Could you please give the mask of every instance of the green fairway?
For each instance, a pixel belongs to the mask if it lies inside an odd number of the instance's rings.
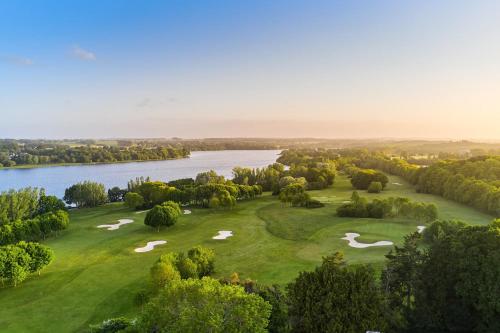
[[[0,288],[0,332],[72,332],[85,331],[89,325],[110,317],[121,315],[133,317],[138,310],[132,303],[133,295],[147,284],[150,265],[163,253],[171,251],[184,251],[195,245],[213,248],[216,253],[216,277],[228,276],[235,271],[243,278],[252,278],[260,282],[285,284],[293,279],[299,271],[312,269],[321,261],[321,257],[336,251],[343,251],[349,263],[372,263],[380,268],[390,247],[379,247],[362,249],[350,248],[342,238],[347,231],[361,234],[357,241],[366,242],[389,240],[399,244],[404,235],[416,230],[418,222],[401,219],[383,219],[339,218],[334,215],[336,207],[350,198],[352,188],[346,177],[338,176],[335,185],[330,189],[309,192],[327,205],[320,209],[284,208],[276,198],[267,194],[256,200],[238,203],[237,207],[231,210],[192,209],[192,214],[182,216],[174,227],[157,232],[143,224],[145,213],[138,214],[120,204],[113,204],[93,209],[72,210],[70,228],[59,237],[44,242],[54,250],[56,258],[40,277],[34,276],[15,288]],[[368,198],[402,196],[418,201],[432,202],[437,205],[440,219],[460,219],[472,224],[485,224],[493,220],[490,216],[436,196],[415,193],[414,189],[400,178],[391,176],[388,188],[380,194],[359,193]],[[158,246],[151,252],[135,254],[134,249],[154,240],[167,240],[167,244]],[[113,231],[96,228],[102,224],[113,224],[124,218],[134,219],[134,223],[124,225]],[[212,240],[219,230],[232,230],[234,235],[225,240]]]

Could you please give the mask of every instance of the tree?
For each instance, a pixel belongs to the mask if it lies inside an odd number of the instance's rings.
[[[42,245],[38,243],[30,242],[26,242],[22,241],[17,244],[17,246],[25,251],[31,258],[29,268],[29,272],[33,273],[37,272],[39,276],[41,271],[45,266],[50,264],[54,257],[54,253],[49,247]]]
[[[389,307],[393,312],[393,321],[392,325],[400,329],[407,326],[414,304],[414,298],[416,286],[418,285],[417,270],[423,259],[423,252],[419,248],[419,242],[422,236],[417,231],[412,234],[405,236],[403,246],[400,247],[396,246],[386,255],[387,261],[386,267],[382,273],[382,285],[389,301]]]
[[[181,214],[180,208],[178,204],[173,202],[166,202],[165,204],[159,205],[154,206],[147,214],[145,218],[144,223],[149,226],[156,228],[159,233],[161,226],[168,227],[174,225]]]
[[[127,190],[121,189],[118,187],[114,187],[110,189],[108,189],[108,196],[109,202],[119,202],[124,200],[124,196],[127,194]]]
[[[66,206],[63,201],[58,198],[55,196],[49,196],[43,195],[39,198],[37,215],[39,215],[51,212],[55,212],[61,210],[65,211],[66,210]]]
[[[271,305],[272,309],[270,317],[269,324],[267,328],[270,333],[286,333],[290,331],[290,326],[288,314],[288,299],[286,295],[278,285],[274,285],[270,286],[258,286],[256,293]]]
[[[216,280],[208,277],[200,279],[175,280],[168,284],[160,291],[159,295],[148,304],[138,320],[137,327],[138,331],[177,332],[265,332],[272,306],[256,294],[247,294],[241,286],[223,285]]]
[[[354,187],[359,190],[366,190],[372,182],[380,182],[383,189],[387,185],[388,179],[386,175],[380,172],[370,169],[359,169],[359,167],[353,175],[352,174],[351,182]]]
[[[211,170],[206,172],[202,172],[197,175],[195,179],[195,184],[199,185],[216,184],[224,184],[225,180],[224,176],[219,175],[213,170]]]
[[[183,253],[179,253],[177,258],[176,265],[177,268],[180,274],[182,279],[194,278],[198,278],[199,277],[198,268],[195,262],[193,262],[190,258],[185,256]]]
[[[289,305],[289,314],[293,332],[355,332],[376,331],[385,331],[388,326],[383,296],[376,282],[373,269],[365,266],[346,267],[342,254],[338,253],[323,259],[323,264],[311,272],[301,272],[294,282],[288,284]]]
[[[282,202],[286,204],[290,204],[295,207],[301,206],[305,206],[307,202],[311,199],[309,195],[305,191],[305,185],[300,183],[293,183],[286,186],[280,191],[279,198]]]
[[[31,258],[27,252],[23,249],[17,246],[13,245],[8,245],[6,246],[0,247],[0,258],[3,262],[0,266],[3,269],[0,273],[0,277],[2,281],[7,280],[15,287],[20,283],[26,279],[29,273],[29,269],[31,261]]]
[[[0,193],[0,225],[12,222],[18,220],[25,220],[34,217],[37,213],[39,197],[44,193],[36,188],[32,188],[28,187],[20,190],[9,190],[9,191]]]
[[[144,204],[144,199],[140,194],[133,192],[128,192],[124,197],[125,205],[130,208],[137,209],[143,206]]]
[[[104,185],[99,183],[88,181],[86,181],[73,185],[65,190],[64,201],[68,204],[75,204],[78,208],[85,207],[95,207],[103,204],[107,202],[108,198],[105,189]]]
[[[367,192],[370,193],[380,193],[382,191],[383,187],[381,182],[371,182],[369,186],[368,187]]]
[[[214,272],[215,264],[214,265],[215,257],[215,252],[211,249],[206,248],[199,246],[191,248],[188,252],[188,257],[197,267],[197,272],[199,278],[210,275]]]
[[[395,316],[402,324],[397,330],[432,332],[496,332],[500,330],[500,301],[500,288],[497,280],[500,275],[500,221],[487,226],[470,226],[454,221],[437,221],[424,230],[422,239],[426,246],[419,246],[420,235],[416,232],[406,237],[403,248],[396,247],[394,252],[389,253],[387,267],[383,274],[382,280],[387,294],[390,308],[395,309]]]
[[[181,276],[179,272],[173,263],[168,261],[162,261],[160,260],[151,267],[150,272],[151,279],[153,286],[157,289],[163,288],[168,281],[177,280],[181,278]]]

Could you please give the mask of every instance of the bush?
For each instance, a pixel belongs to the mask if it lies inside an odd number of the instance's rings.
[[[308,208],[319,208],[324,207],[324,204],[318,200],[314,199],[310,199],[305,202],[305,207]]]
[[[380,193],[382,191],[383,187],[381,182],[379,182],[373,181],[375,182],[371,182],[367,190],[368,193]]]
[[[124,197],[125,205],[133,209],[137,209],[143,206],[145,202],[143,197],[139,194],[134,192],[128,192]]]
[[[134,321],[123,317],[113,318],[105,320],[100,324],[96,325],[90,325],[90,333],[114,333],[123,331],[129,327],[133,326]]]

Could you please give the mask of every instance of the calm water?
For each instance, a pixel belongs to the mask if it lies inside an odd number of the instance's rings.
[[[29,186],[33,187],[46,188],[46,193],[62,197],[66,188],[80,181],[90,180],[102,183],[108,188],[115,186],[124,188],[129,180],[142,176],[150,176],[152,180],[168,181],[181,178],[195,177],[199,172],[213,170],[227,177],[231,177],[233,167],[238,166],[255,168],[269,165],[275,161],[280,151],[272,150],[252,150],[236,151],[219,151],[191,152],[191,158],[175,160],[110,164],[65,166],[25,169],[14,169],[0,170],[0,191],[11,189],[17,189]]]

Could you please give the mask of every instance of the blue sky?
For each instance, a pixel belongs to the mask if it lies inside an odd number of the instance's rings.
[[[447,1],[2,1],[0,8],[0,137],[64,138],[87,137],[215,137],[241,136],[292,137],[308,136],[325,137],[406,137],[500,139],[500,3],[496,1]]]

